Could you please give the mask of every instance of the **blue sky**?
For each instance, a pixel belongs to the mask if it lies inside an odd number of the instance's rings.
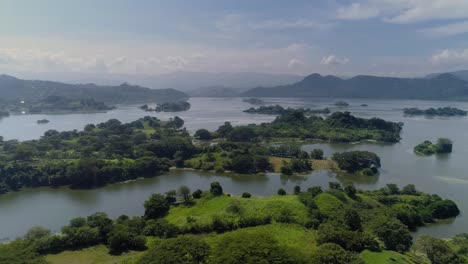
[[[1,0],[0,5],[0,71],[5,73],[28,72],[72,72],[95,73],[155,74],[177,71],[236,72],[242,71],[305,74],[314,73],[345,75],[367,74],[401,76],[418,76],[433,72],[468,68],[468,0],[365,0],[355,1],[335,0],[293,1],[271,0],[169,0],[165,1],[149,0],[43,0],[39,1],[19,0]]]

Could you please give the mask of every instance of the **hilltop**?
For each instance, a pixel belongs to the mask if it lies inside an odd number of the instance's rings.
[[[432,78],[409,78],[381,77],[365,75],[361,75],[348,79],[342,79],[338,77],[330,75],[324,76],[315,73],[308,76],[299,82],[288,85],[269,87],[259,87],[251,89],[243,93],[242,96],[249,97],[330,97],[353,98],[397,99],[447,100],[452,99],[464,99],[468,98],[468,82],[448,73],[435,76]]]
[[[126,83],[116,86],[103,86],[92,84],[69,84],[57,82],[38,80],[23,80],[7,75],[0,75],[0,94],[2,94],[2,99],[6,101],[16,101],[21,100],[34,101],[51,96],[57,96],[75,99],[93,99],[100,102],[113,103],[120,103],[146,101],[164,102],[171,101],[178,101],[187,99],[188,95],[180,91],[173,89],[152,89],[135,85],[130,85]]]

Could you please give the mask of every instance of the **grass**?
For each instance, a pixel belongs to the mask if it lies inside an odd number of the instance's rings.
[[[300,254],[307,258],[311,257],[313,253],[313,249],[316,248],[316,230],[305,229],[305,228],[295,224],[285,224],[275,223],[269,225],[245,228],[222,234],[211,234],[206,236],[205,240],[212,248],[216,247],[217,243],[225,237],[235,233],[240,234],[245,234],[263,232],[272,235],[275,240],[278,241],[279,246],[286,248],[292,251],[296,251]]]
[[[238,218],[242,216],[271,216],[273,219],[277,216],[281,214],[284,208],[288,208],[296,222],[304,224],[307,220],[307,208],[296,198],[298,197],[294,195],[259,197],[245,198],[224,196],[214,197],[208,195],[196,201],[195,205],[188,207],[183,205],[171,208],[167,218],[171,222],[180,226],[187,223],[187,217],[191,217],[199,223],[209,224],[212,220],[213,216],[218,215],[234,218]],[[240,207],[240,213],[235,213],[229,212],[227,208],[234,203]]]
[[[405,254],[401,254],[397,252],[392,251],[388,251],[374,252],[366,250],[361,253],[361,256],[366,264],[431,264],[426,261],[421,259],[421,257],[416,258],[415,256]]]
[[[131,264],[140,256],[144,253],[140,252],[133,251],[119,255],[111,255],[107,252],[109,251],[107,247],[103,245],[92,247],[76,251],[65,251],[61,253],[57,254],[50,254],[45,257],[47,261],[52,264],[103,264],[126,263]]]
[[[329,160],[311,160],[312,162],[312,169],[315,170],[332,170],[337,171],[339,170],[337,165],[335,161]],[[281,172],[281,167],[283,163],[283,161],[288,161],[291,159],[289,158],[285,158],[273,156],[271,156],[270,159],[270,163],[272,164],[273,170],[274,172],[279,173]]]

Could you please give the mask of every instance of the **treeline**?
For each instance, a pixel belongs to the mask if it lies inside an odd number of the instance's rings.
[[[152,111],[159,112],[176,112],[187,111],[191,108],[191,104],[186,101],[178,101],[176,102],[167,102],[159,104],[157,104],[155,108],[151,108],[146,104],[141,106],[140,109],[150,112]]]
[[[98,186],[108,183],[133,179],[140,177],[152,177],[168,170],[172,166],[183,166],[183,161],[191,157],[199,151],[192,143],[190,135],[182,128],[184,121],[177,117],[167,122],[163,122],[153,117],[146,117],[130,123],[124,124],[115,119],[96,125],[87,125],[83,131],[75,131],[58,132],[54,130],[47,131],[41,139],[21,142],[14,140],[5,141],[0,137],[0,193],[25,187],[70,185],[83,188]]]
[[[449,107],[444,107],[442,108],[431,108],[423,110],[422,109],[414,108],[405,108],[404,110],[404,114],[409,115],[417,115],[438,116],[466,116],[468,112],[460,109]]]
[[[373,191],[360,191],[351,186],[343,187],[340,183],[330,182],[328,191],[318,187],[311,187],[304,191],[297,185],[294,189],[294,193],[306,211],[306,219],[298,218],[297,204],[291,207],[289,202],[281,208],[269,208],[276,205],[271,203],[259,203],[263,206],[250,215],[243,214],[245,203],[241,203],[238,199],[250,199],[250,194],[244,193],[243,198],[226,195],[218,182],[212,182],[209,191],[197,190],[193,192],[185,185],[176,190],[169,191],[165,194],[153,194],[144,203],[145,212],[143,217],[130,217],[123,215],[112,221],[105,213],[96,213],[84,218],[74,218],[63,228],[61,234],[51,234],[48,230],[41,228],[33,228],[22,239],[0,246],[0,262],[9,256],[12,263],[41,263],[41,255],[60,252],[64,250],[75,250],[99,244],[106,244],[111,254],[118,254],[131,250],[147,250],[146,237],[159,237],[136,262],[141,264],[148,263],[238,263],[239,258],[245,258],[246,263],[256,263],[255,258],[270,263],[296,263],[325,264],[332,255],[338,264],[363,263],[359,253],[365,250],[379,251],[384,250],[407,252],[413,244],[410,230],[434,221],[457,216],[460,212],[454,202],[417,191],[414,185],[408,185],[401,189],[391,183],[384,188]],[[315,230],[317,246],[311,260],[294,252],[298,249],[280,246],[271,234],[252,231],[249,235],[233,232],[225,236],[217,246],[212,246],[206,242],[206,237],[197,234],[213,233],[218,234],[250,227],[280,223],[300,226],[306,229]],[[445,243],[443,252],[437,252],[437,257],[442,257],[446,262],[434,262],[434,251],[441,242],[436,239],[424,237],[418,240],[414,248],[424,252],[433,263],[454,264],[461,260],[457,252]],[[204,214],[212,214],[211,222],[199,222],[196,218],[188,216],[185,223],[176,225],[170,221],[171,208],[182,207],[177,210],[204,210]],[[214,199],[226,199],[226,197],[233,201],[220,211],[214,212],[207,211],[202,205]],[[463,240],[464,236],[457,236],[461,246],[466,246],[468,242]],[[280,189],[278,195],[286,195],[286,190]],[[273,211],[280,213],[272,215]]]
[[[218,130],[205,136],[212,138],[225,138],[231,141],[238,142],[260,141],[265,139],[278,138],[320,139],[335,142],[354,142],[366,140],[370,140],[393,143],[400,141],[400,134],[403,124],[399,123],[391,122],[376,118],[367,119],[355,117],[348,112],[336,112],[325,118],[317,116],[307,116],[301,111],[291,111],[287,113],[279,116],[272,123],[263,123],[259,125],[250,125],[234,127],[228,122],[218,128]]]
[[[257,114],[278,115],[282,115],[291,112],[297,111],[304,112],[305,115],[318,114],[329,114],[331,113],[330,109],[326,108],[322,109],[298,108],[299,109],[287,108],[283,108],[283,107],[279,105],[275,105],[273,106],[261,106],[257,108],[252,107],[248,109],[243,111],[244,112],[253,114]]]

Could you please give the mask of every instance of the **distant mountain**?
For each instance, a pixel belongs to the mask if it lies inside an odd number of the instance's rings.
[[[461,71],[445,72],[451,74],[463,80],[468,81],[468,70],[459,70]],[[426,76],[426,78],[433,78],[445,73],[434,73]]]
[[[271,86],[284,85],[300,81],[304,76],[285,74],[276,74],[249,72],[230,73],[226,72],[222,73],[194,72],[179,72],[155,75],[131,74],[86,73],[23,73],[20,75],[29,78],[37,78],[69,83],[94,83],[100,85],[118,85],[124,82],[128,82],[154,89],[173,88],[182,91],[188,91],[195,90],[201,87],[228,87],[234,90],[242,91],[252,87],[261,86],[267,87]]]
[[[152,101],[157,102],[177,101],[187,99],[188,95],[182,92],[172,89],[164,89],[156,90],[143,87],[130,85],[126,83],[116,86],[101,86],[93,84],[67,84],[58,82],[35,80],[23,80],[7,75],[0,75],[0,94],[2,99],[7,101],[20,100],[36,101],[51,96],[58,96],[76,99],[93,99],[100,102],[115,103]]]
[[[468,99],[468,83],[465,81],[451,74],[441,74],[432,78],[407,78],[381,77],[362,75],[347,79],[342,79],[335,76],[323,76],[319,74],[313,74],[304,78],[303,80],[293,84],[273,87],[269,88],[263,87],[259,87],[251,89],[241,94],[241,96],[250,97],[333,97],[352,98],[419,99],[429,100],[432,99]]]

